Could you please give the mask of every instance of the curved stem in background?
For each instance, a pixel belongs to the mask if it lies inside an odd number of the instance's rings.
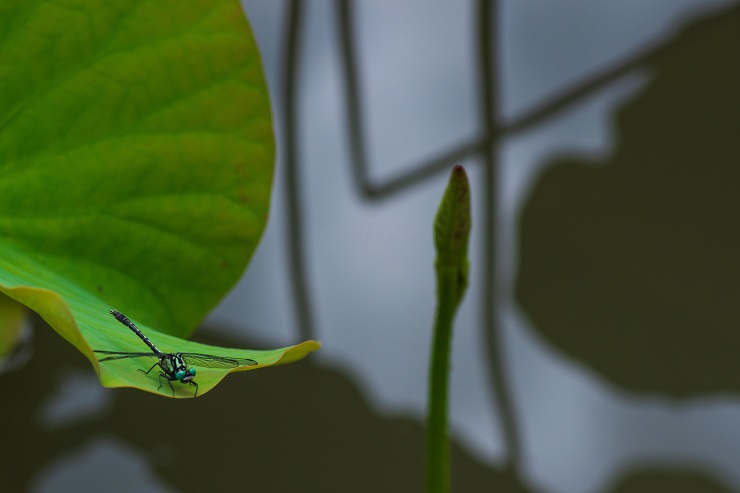
[[[480,0],[478,6],[478,38],[483,130],[482,134],[447,150],[428,160],[400,168],[407,169],[394,178],[375,184],[370,178],[368,156],[365,143],[364,123],[353,33],[353,3],[348,0],[337,0],[335,4],[337,28],[340,45],[340,61],[349,132],[352,171],[355,187],[362,198],[369,200],[381,200],[391,195],[405,190],[449,169],[455,163],[477,155],[481,155],[484,166],[484,212],[482,241],[485,254],[481,269],[484,273],[482,320],[493,382],[492,386],[496,407],[500,406],[504,439],[511,464],[519,464],[521,451],[516,431],[515,414],[508,397],[509,391],[503,371],[495,318],[496,283],[495,272],[495,217],[496,149],[500,139],[528,130],[578,103],[634,70],[650,63],[672,45],[670,40],[650,46],[614,63],[555,95],[531,110],[503,124],[497,122],[495,94],[495,58],[496,50],[493,46],[496,36],[494,13],[496,4],[486,0]]]
[[[347,111],[347,121],[352,158],[351,169],[356,188],[362,197],[368,200],[381,200],[449,170],[453,165],[471,157],[482,154],[490,141],[512,136],[530,129],[587,98],[634,70],[646,66],[673,44],[671,40],[650,46],[626,57],[598,71],[579,82],[549,98],[532,109],[506,123],[498,123],[491,134],[475,136],[430,158],[397,168],[406,170],[394,177],[374,184],[369,175],[370,167],[367,156],[363,126],[364,118],[360,103],[361,97],[359,88],[353,37],[353,3],[347,0],[336,0],[336,16],[340,42],[340,67]]]
[[[347,116],[348,135],[354,184],[361,197],[368,200],[380,200],[411,187],[450,169],[453,164],[474,156],[481,156],[484,172],[482,237],[484,256],[481,263],[483,290],[482,323],[491,372],[493,395],[500,413],[505,443],[509,458],[509,466],[515,470],[520,463],[521,453],[514,412],[510,399],[509,383],[505,377],[498,332],[496,328],[495,221],[497,208],[495,191],[496,179],[497,149],[500,139],[528,130],[580,102],[630,72],[651,62],[674,43],[671,39],[655,44],[612,64],[553,96],[531,110],[505,123],[497,122],[496,81],[496,1],[479,0],[476,13],[480,86],[482,133],[427,159],[401,168],[406,169],[393,178],[374,182],[371,178],[366,142],[353,31],[353,3],[348,0],[336,0],[335,5],[340,54],[340,64]],[[285,156],[290,274],[298,313],[301,339],[314,339],[311,306],[307,289],[299,190],[296,91],[299,55],[298,48],[301,19],[301,0],[289,0],[285,26],[286,52],[283,72]]]
[[[284,152],[285,199],[286,221],[286,235],[288,243],[288,261],[290,276],[290,283],[293,288],[293,296],[295,302],[300,341],[315,339],[311,301],[308,293],[306,268],[304,256],[304,231],[301,213],[302,205],[299,174],[298,103],[298,86],[300,62],[299,44],[302,25],[302,2],[298,0],[289,0],[287,4],[285,18],[285,55],[282,73],[283,125],[284,144],[282,148]]]
[[[498,108],[497,93],[497,18],[497,2],[490,0],[479,0],[477,10],[477,40],[479,76],[480,108],[481,125],[487,138],[487,144],[482,153],[483,169],[483,200],[482,243],[484,259],[480,270],[483,274],[481,308],[484,345],[487,351],[487,360],[490,370],[489,375],[494,408],[498,409],[505,446],[508,456],[508,467],[517,472],[520,465],[521,450],[515,413],[513,407],[510,388],[511,383],[507,376],[501,342],[504,335],[496,322],[498,295],[496,288],[496,246],[495,235],[497,210],[496,187],[498,162],[497,113]]]
[[[345,69],[340,71],[343,79],[346,113],[346,120],[351,158],[350,163],[353,169],[353,182],[360,196],[371,197],[375,195],[375,189],[370,180],[364,134],[364,115],[362,111],[357,67],[355,62],[356,58],[354,39],[352,32],[353,20],[353,4],[348,0],[336,0],[335,6],[341,65]]]

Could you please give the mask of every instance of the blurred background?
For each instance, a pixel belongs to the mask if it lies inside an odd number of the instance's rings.
[[[224,385],[194,402],[176,402],[129,390],[102,389],[84,359],[49,330],[38,330],[4,370],[5,395],[15,386],[40,390],[3,411],[9,449],[24,452],[0,469],[0,491],[189,491],[222,488],[263,491],[422,491],[426,377],[435,304],[432,222],[451,167],[461,163],[469,171],[474,203],[470,287],[457,318],[453,342],[450,409],[454,491],[609,492],[740,491],[740,336],[740,229],[736,225],[740,179],[740,3],[722,0],[464,2],[458,1],[356,2],[247,0],[243,3],[261,50],[273,104],[279,148],[271,217],[263,239],[243,279],[196,332],[197,340],[265,349],[317,338],[324,347],[304,362],[228,378]]]

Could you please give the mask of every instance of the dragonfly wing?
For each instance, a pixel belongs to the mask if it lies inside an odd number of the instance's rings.
[[[257,361],[246,358],[237,358],[223,357],[211,355],[194,353],[182,353],[182,356],[185,360],[187,364],[194,366],[199,366],[209,368],[235,368],[241,366],[254,366],[258,364]]]
[[[125,359],[129,358],[150,357],[158,357],[158,355],[154,353],[150,352],[120,352],[110,351],[94,350],[95,353],[103,354],[108,356],[99,360],[101,362],[113,360]]]

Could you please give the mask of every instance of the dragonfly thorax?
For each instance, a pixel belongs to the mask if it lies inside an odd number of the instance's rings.
[[[195,367],[188,369],[181,353],[167,354],[163,359],[163,362],[166,367],[165,370],[170,376],[175,378],[175,379],[184,383],[188,383],[192,381],[196,373]]]

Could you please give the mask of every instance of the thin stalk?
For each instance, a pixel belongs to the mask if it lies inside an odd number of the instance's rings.
[[[364,115],[361,104],[361,95],[354,44],[353,17],[353,4],[348,0],[337,0],[335,4],[337,29],[339,36],[341,80],[346,100],[346,112],[352,161],[351,168],[355,187],[365,199],[379,201],[432,178],[456,163],[480,154],[491,140],[497,141],[503,137],[510,137],[529,130],[579,103],[625,75],[651,63],[675,44],[673,39],[647,47],[599,70],[573,85],[549,98],[532,109],[508,122],[499,123],[492,133],[473,136],[430,158],[394,167],[402,170],[396,177],[380,180],[372,180],[370,176],[370,165],[364,135]]]
[[[437,309],[434,326],[434,332],[429,377],[429,401],[427,423],[427,492],[432,493],[443,493],[450,490],[449,442],[447,424],[449,365],[453,323],[455,313],[462,299],[468,284],[468,264],[467,253],[469,233],[471,228],[470,197],[469,185],[465,171],[461,166],[455,166],[451,174],[449,182],[435,219],[434,234],[437,257],[435,265],[437,277]]]
[[[339,35],[340,63],[343,69],[341,73],[345,99],[345,103],[350,151],[354,185],[361,196],[373,197],[374,191],[369,175],[364,135],[365,135],[364,123],[365,119],[361,104],[359,81],[353,32],[354,3],[348,0],[336,0],[335,5],[336,10],[337,30]]]
[[[480,73],[481,121],[488,143],[482,154],[484,168],[483,178],[484,196],[483,215],[483,230],[482,239],[484,256],[483,269],[483,297],[481,305],[482,313],[483,337],[488,355],[487,360],[490,367],[489,373],[494,407],[498,409],[506,449],[508,456],[508,466],[518,472],[521,454],[515,413],[513,408],[500,340],[502,336],[496,320],[496,308],[498,297],[496,287],[496,247],[495,236],[497,208],[496,192],[497,152],[498,142],[496,82],[497,52],[495,45],[497,38],[497,21],[495,17],[497,2],[490,0],[478,0],[478,49]]]
[[[313,318],[307,285],[307,278],[304,254],[304,243],[303,221],[301,215],[302,205],[299,172],[298,105],[298,87],[300,55],[299,46],[302,24],[302,10],[303,3],[299,0],[292,0],[287,3],[285,27],[286,53],[282,76],[284,111],[284,165],[287,230],[286,235],[288,246],[288,263],[297,314],[297,324],[299,328],[299,338],[303,340],[314,339]]]
[[[431,493],[441,493],[449,491],[450,480],[448,423],[448,397],[449,365],[453,320],[455,309],[454,299],[456,289],[457,269],[442,265],[438,261],[436,265],[439,303],[435,319],[429,387],[429,404],[427,424],[427,491]]]

